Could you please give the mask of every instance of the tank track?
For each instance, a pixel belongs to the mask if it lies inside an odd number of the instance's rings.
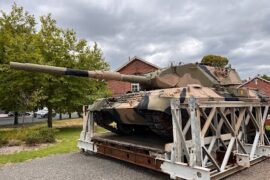
[[[98,112],[94,113],[94,119],[98,126],[102,127],[114,133],[122,135],[144,134],[148,134],[152,132],[156,134],[165,139],[172,139],[172,125],[171,116],[167,114],[162,112],[152,111],[148,111],[144,113],[148,126],[130,125],[117,122],[112,121],[105,117],[107,116],[102,114]],[[114,125],[112,125],[113,123],[114,122]]]
[[[152,131],[156,134],[163,138],[167,139],[171,139],[173,138],[172,129],[172,123],[171,116],[167,114],[162,112],[153,111],[151,112],[147,112],[145,116],[149,125],[148,125],[151,130]]]
[[[97,125],[114,133],[120,134],[118,133],[120,133],[118,129],[113,126],[110,125],[102,122],[102,120],[95,118],[95,123],[96,121]]]
[[[110,131],[117,134],[124,135],[142,134],[148,133],[146,132],[149,131],[148,127],[146,126],[133,125],[125,124],[117,122],[112,121],[105,117],[104,116],[102,113],[96,112],[94,114],[94,119],[97,124],[97,125]],[[114,124],[114,125],[111,124],[115,123]]]

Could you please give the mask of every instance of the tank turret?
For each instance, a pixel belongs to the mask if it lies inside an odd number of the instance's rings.
[[[227,86],[236,86],[241,84],[241,80],[238,74],[234,69],[213,67],[199,64],[191,64],[193,63],[177,66],[173,66],[166,68],[144,75],[131,75],[121,74],[117,72],[105,71],[94,71],[80,70],[61,67],[57,67],[45,65],[32,64],[28,63],[23,63],[11,62],[10,64],[11,68],[16,69],[34,72],[39,72],[52,74],[59,75],[69,75],[73,76],[86,77],[103,80],[111,80],[124,81],[134,83],[140,83],[143,90],[163,89],[167,88],[184,87],[190,84],[198,84],[202,86],[208,87]]]

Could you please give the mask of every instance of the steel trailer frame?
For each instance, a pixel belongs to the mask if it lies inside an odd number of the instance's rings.
[[[192,97],[188,99],[188,104],[182,104],[179,99],[171,99],[171,109],[173,129],[173,142],[165,144],[164,151],[160,151],[142,146],[136,146],[131,143],[125,143],[114,141],[103,141],[102,138],[95,138],[94,132],[95,128],[93,116],[93,112],[91,106],[84,106],[83,127],[78,143],[78,147],[82,150],[101,154],[119,159],[169,174],[172,179],[182,178],[187,179],[200,179],[204,180],[211,179],[220,179],[244,169],[265,159],[270,156],[270,143],[265,133],[264,126],[265,121],[269,112],[269,104],[265,103],[261,103],[234,101],[212,101],[202,102],[198,99]],[[183,121],[182,111],[187,111],[190,119]]]

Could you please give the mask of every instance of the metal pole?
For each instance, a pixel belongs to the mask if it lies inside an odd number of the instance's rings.
[[[228,161],[231,154],[232,149],[235,141],[235,137],[232,137],[229,144],[223,160],[221,167],[221,171],[224,171],[226,166],[227,166]]]
[[[196,113],[196,99],[192,96],[189,100],[189,104],[190,116],[191,124],[192,142],[193,146],[192,151],[194,159],[189,162],[191,162],[191,166],[197,165],[198,166],[202,166],[202,156],[201,135],[200,118],[199,111],[197,111],[197,116]]]

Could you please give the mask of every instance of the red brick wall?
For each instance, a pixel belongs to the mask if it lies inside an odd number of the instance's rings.
[[[130,64],[129,64],[118,71],[120,73],[133,75],[131,74],[143,74],[155,71],[157,68],[150,65],[139,60],[134,59]],[[131,90],[131,84],[127,82],[115,81],[108,81],[107,83],[109,88],[110,88],[113,93],[113,96],[121,95]]]
[[[256,78],[254,79],[243,86],[249,88],[258,89],[265,92],[270,98],[270,83],[267,82],[258,78]],[[257,79],[257,83],[256,85],[256,81]]]
[[[139,60],[135,60],[133,61],[129,64],[118,71],[119,73],[128,74],[143,74],[155,71],[156,70],[158,69],[154,67]]]

